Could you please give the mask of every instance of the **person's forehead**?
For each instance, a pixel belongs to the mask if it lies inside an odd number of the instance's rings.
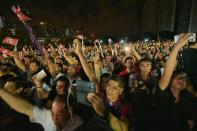
[[[71,69],[75,69],[77,67],[74,65],[69,65],[68,68]]]
[[[66,82],[61,80],[59,80],[58,82],[57,80],[57,85],[62,85],[66,84]]]
[[[55,112],[60,112],[65,111],[65,104],[61,102],[54,101],[52,105],[52,111]]]
[[[175,79],[179,79],[186,80],[186,77],[183,75],[180,74],[176,76]]]
[[[132,58],[130,58],[125,61],[127,62],[131,62],[135,60]]]
[[[111,58],[111,55],[110,54],[106,54],[106,58]]]
[[[34,62],[31,62],[30,65],[32,66],[36,66],[38,65]]]
[[[140,62],[140,65],[151,65],[151,62],[149,61],[144,61]]]
[[[12,81],[8,81],[4,84],[7,85],[12,86],[10,85],[15,86],[15,82]]]
[[[62,59],[58,58],[57,57],[56,61],[60,62],[64,61]]]
[[[24,56],[24,59],[31,59],[31,57],[29,56]]]
[[[119,87],[119,83],[118,82],[113,80],[109,80],[108,83],[110,85],[117,87]]]

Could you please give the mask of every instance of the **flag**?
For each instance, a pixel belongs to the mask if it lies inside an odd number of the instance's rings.
[[[3,43],[15,46],[17,45],[19,39],[17,39],[9,37],[5,37],[2,42]]]
[[[0,52],[3,54],[8,55],[6,56],[11,55],[12,51],[9,50],[2,47],[0,47]]]
[[[20,8],[19,5],[17,9],[15,6],[12,6],[12,9],[13,11],[17,16],[20,20],[20,21],[25,22],[28,20],[30,20],[32,19],[22,13]]]
[[[12,9],[17,16],[23,23],[28,32],[30,36],[30,40],[31,38],[33,48],[37,48],[41,55],[44,55],[44,53],[42,49],[42,47],[38,41],[33,31],[32,27],[25,23],[27,20],[32,20],[30,18],[22,13],[20,8],[19,5],[17,9],[15,6],[12,6]]]
[[[42,56],[43,54],[44,56],[44,52],[41,45],[38,41],[38,40],[33,31],[32,27],[25,23],[24,24],[24,25],[28,32],[30,37],[30,39],[32,43],[33,48],[39,49],[38,50]]]

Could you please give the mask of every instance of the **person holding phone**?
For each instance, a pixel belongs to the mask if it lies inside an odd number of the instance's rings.
[[[106,87],[106,98],[104,99],[101,98],[98,94],[94,93],[89,93],[87,97],[88,99],[92,104],[95,111],[100,118],[104,119],[109,126],[115,131],[128,131],[132,126],[132,108],[131,103],[125,100],[123,96],[125,94],[123,94],[125,83],[122,78],[121,78],[118,76],[111,76],[109,79],[109,80]]]

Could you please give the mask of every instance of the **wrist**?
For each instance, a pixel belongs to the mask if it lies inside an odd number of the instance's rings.
[[[77,51],[76,53],[79,55],[83,55],[82,51]]]
[[[173,51],[179,52],[181,49],[181,47],[175,47],[174,46]]]
[[[105,108],[104,112],[103,113],[99,115],[102,119],[107,120],[108,120],[109,116],[109,111]]]
[[[94,64],[98,64],[100,62],[98,61],[94,61]]]

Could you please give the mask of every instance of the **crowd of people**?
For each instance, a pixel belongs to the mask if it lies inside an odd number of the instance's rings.
[[[42,48],[44,55],[41,55],[38,50],[33,49],[29,46],[25,46],[20,50],[12,52],[10,56],[0,53],[0,131],[31,131],[102,131],[193,131],[197,130],[197,88],[195,82],[195,74],[191,77],[182,61],[182,52],[190,48],[197,51],[197,42],[192,45],[188,46],[188,41],[191,33],[181,35],[180,39],[175,44],[173,41],[155,42],[128,42],[124,44],[103,44],[99,46],[95,43],[91,46],[86,45],[79,39],[74,39],[72,46],[61,48],[57,45],[50,44]],[[80,88],[77,81],[86,81],[95,85],[95,91],[86,90],[79,92]],[[79,95],[84,94],[86,101],[81,102]],[[196,64],[195,58],[190,64]],[[195,67],[192,72],[196,73]]]

